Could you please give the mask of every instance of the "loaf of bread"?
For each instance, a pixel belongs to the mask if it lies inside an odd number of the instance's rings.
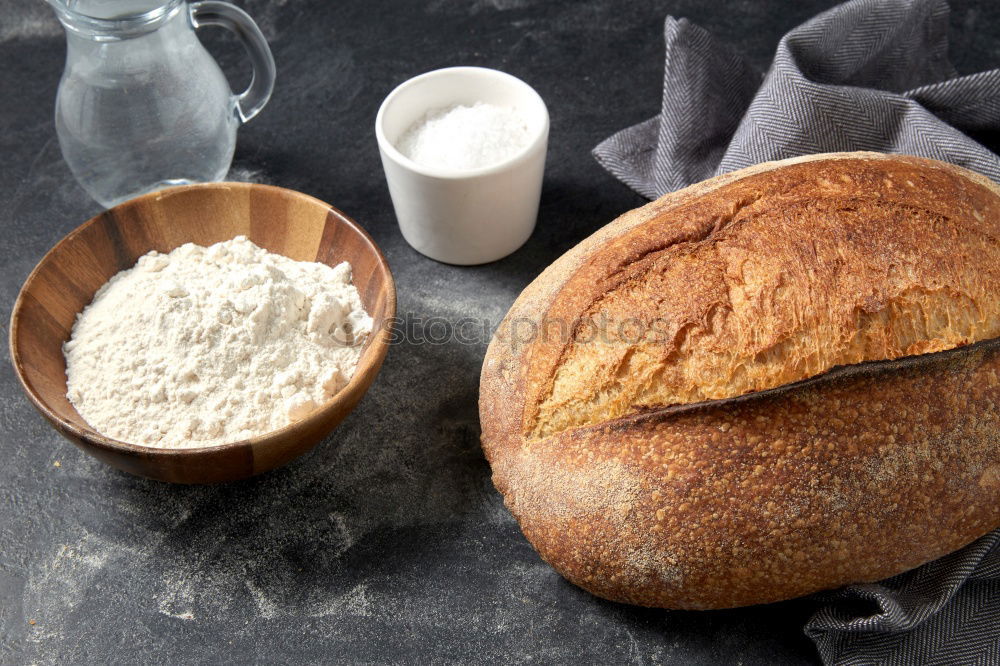
[[[726,608],[781,600],[850,583],[881,580],[958,549],[1000,525],[1000,342],[1000,209],[1000,186],[963,168],[920,158],[843,152],[764,164],[718,177],[669,195],[619,217],[556,261],[519,296],[491,343],[482,369],[480,403],[483,447],[505,502],[540,555],[570,581],[606,599],[650,606],[691,609]]]

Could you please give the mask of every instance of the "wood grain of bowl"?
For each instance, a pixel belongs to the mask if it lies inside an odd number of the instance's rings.
[[[273,469],[306,452],[328,435],[352,410],[375,379],[387,352],[390,332],[388,322],[395,314],[395,286],[383,254],[364,230],[336,209],[308,195],[277,187],[242,183],[210,183],[177,187],[138,197],[96,216],[67,235],[43,257],[24,283],[12,311],[9,342],[12,363],[29,399],[55,429],[85,451],[122,470],[148,478],[179,483],[213,483],[240,479]],[[136,445],[106,437],[87,425],[66,397],[66,369],[62,346],[69,337],[76,315],[91,301],[96,291],[115,274],[130,267],[151,249],[166,253],[187,242],[208,245],[243,234],[264,249],[298,260],[321,262],[332,266],[344,260],[351,264],[353,279],[365,307],[374,320],[373,333],[367,341],[354,376],[341,391],[306,418],[265,435],[238,442],[194,448],[168,449]]]

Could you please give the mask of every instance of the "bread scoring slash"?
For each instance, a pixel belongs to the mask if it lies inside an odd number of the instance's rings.
[[[776,601],[850,583],[880,580],[960,548],[1000,524],[1000,186],[963,168],[923,158],[840,152],[757,165],[674,192],[615,220],[560,258],[523,291],[496,333],[483,364],[480,400],[483,447],[504,500],[541,556],[573,583],[607,599],[650,606],[695,609],[724,608]]]

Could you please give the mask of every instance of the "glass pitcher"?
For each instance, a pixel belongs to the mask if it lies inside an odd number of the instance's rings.
[[[223,179],[234,155],[236,128],[256,115],[270,98],[276,76],[273,58],[261,31],[246,13],[229,3],[211,0],[188,4],[181,0],[48,0],[67,32],[67,58],[56,101],[55,121],[62,154],[77,180],[94,199],[108,207],[142,193],[171,185]],[[247,91],[234,96],[222,71],[195,35],[195,29],[204,25],[223,26],[235,32],[243,42],[253,64],[253,78]]]

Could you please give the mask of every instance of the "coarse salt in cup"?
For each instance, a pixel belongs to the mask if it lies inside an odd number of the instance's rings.
[[[388,186],[402,234],[414,249],[437,261],[462,265],[482,264],[503,258],[517,249],[529,238],[535,226],[542,183],[549,125],[547,108],[538,93],[520,79],[496,70],[476,67],[454,67],[437,70],[413,78],[396,87],[382,103],[376,118],[376,136]],[[397,146],[405,133],[432,113],[458,106],[472,106],[483,104],[514,109],[527,125],[527,140],[521,148],[498,163],[471,169],[457,169],[418,163],[403,154]]]

